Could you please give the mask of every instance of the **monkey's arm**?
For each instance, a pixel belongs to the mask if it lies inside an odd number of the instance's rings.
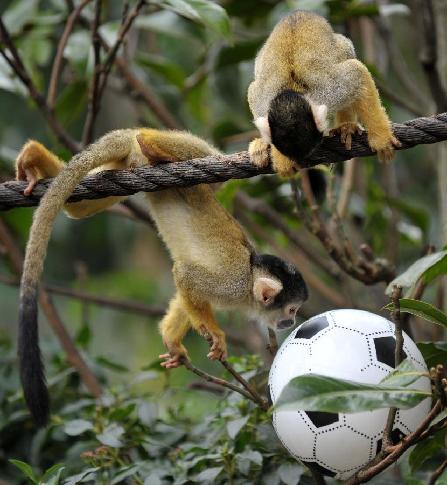
[[[350,59],[334,65],[334,66],[323,73],[314,72],[309,75],[308,82],[310,89],[309,95],[315,97],[318,101],[327,105],[330,112],[337,113],[338,122],[342,121],[341,127],[348,122],[351,126],[345,126],[347,132],[353,133],[354,126],[352,120],[358,119],[368,132],[368,141],[371,148],[376,151],[379,159],[383,161],[392,159],[394,155],[394,148],[401,145],[392,132],[391,123],[381,102],[377,88],[369,71],[363,63],[356,59]]]
[[[28,181],[28,185],[24,192],[25,195],[30,195],[38,181],[44,178],[56,177],[65,166],[66,164],[40,143],[34,140],[30,140],[24,145],[19,154],[16,161],[16,179]],[[65,204],[64,209],[68,216],[74,218],[82,218],[87,217],[102,211],[123,199],[125,197],[111,196],[103,199],[91,200],[85,200],[78,202]],[[126,168],[121,167],[116,164],[106,168]]]

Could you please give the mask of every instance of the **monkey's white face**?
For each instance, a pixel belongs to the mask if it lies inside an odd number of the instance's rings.
[[[279,307],[274,304],[276,298],[283,288],[282,283],[275,278],[264,276],[255,279],[253,287],[253,294],[256,305],[255,312],[260,320],[269,327],[275,329],[285,329],[294,325],[297,312],[303,303],[303,300],[290,301]]]
[[[259,317],[262,322],[269,327],[275,330],[283,330],[292,327],[296,322],[296,316],[299,309],[303,303],[302,301],[297,301],[286,304],[284,307],[270,310],[265,308],[259,312]]]

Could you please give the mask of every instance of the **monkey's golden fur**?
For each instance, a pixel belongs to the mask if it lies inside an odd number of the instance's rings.
[[[167,367],[175,367],[186,352],[181,342],[190,325],[209,339],[211,343],[209,358],[220,359],[226,356],[225,338],[214,317],[211,307],[245,306],[251,303],[252,276],[250,265],[251,246],[239,225],[216,200],[212,189],[207,184],[189,188],[170,189],[146,195],[150,205],[151,213],[174,261],[173,273],[177,289],[177,293],[170,303],[168,312],[160,324],[161,333],[170,355],[164,355]],[[30,141],[22,148],[17,160],[17,178],[28,179],[30,192],[38,179],[57,176],[36,212],[28,244],[22,282],[22,292],[37,284],[41,273],[47,244],[55,217],[62,207],[71,218],[83,218],[101,211],[119,201],[122,197],[108,197],[103,199],[63,204],[73,189],[86,174],[101,170],[121,169],[166,161],[177,162],[219,153],[215,148],[189,133],[148,129],[112,131],[80,154],[75,156],[71,163],[66,165],[37,141]]]
[[[335,33],[330,25],[323,17],[310,12],[296,11],[283,18],[275,27],[258,54],[255,63],[254,81],[250,85],[248,91],[248,101],[255,120],[267,118],[271,101],[282,90],[290,89],[305,95],[311,105],[326,106],[329,115],[335,118],[335,129],[331,132],[339,134],[348,149],[351,145],[351,136],[358,128],[357,122],[361,123],[367,131],[369,144],[372,149],[377,152],[379,159],[383,161],[392,159],[394,155],[394,147],[401,145],[393,135],[390,121],[382,105],[374,82],[366,66],[356,59],[355,51],[351,41],[342,35]],[[283,156],[272,146],[271,155],[274,167],[282,175],[292,175],[298,168],[297,164]],[[253,140],[249,148],[253,162],[258,165],[266,164],[268,141],[264,138]]]

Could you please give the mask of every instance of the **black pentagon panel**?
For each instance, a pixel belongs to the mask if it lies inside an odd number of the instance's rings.
[[[325,476],[334,477],[336,474],[336,472],[330,470],[324,467],[317,463],[313,462],[302,461],[302,463],[306,466],[311,470],[315,471]]]
[[[330,425],[339,421],[339,415],[336,413],[325,412],[321,412],[303,411],[308,417],[314,425],[314,426],[318,428]]]
[[[387,336],[385,337],[378,337],[373,339],[375,348],[377,361],[385,364],[393,368],[395,367],[395,358],[394,354],[395,348],[395,338],[391,336]],[[407,358],[407,354],[402,350],[403,359]]]
[[[321,316],[316,318],[302,324],[298,329],[295,335],[296,340],[297,339],[301,338],[306,339],[310,339],[321,331],[329,326],[329,322],[325,316]]]
[[[391,440],[393,445],[396,445],[405,435],[404,431],[403,433],[399,428],[394,428],[391,433]],[[376,453],[377,455],[380,451],[382,447],[382,438],[381,438],[377,441],[376,449]]]

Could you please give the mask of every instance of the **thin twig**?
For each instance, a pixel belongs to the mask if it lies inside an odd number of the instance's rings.
[[[118,52],[125,39],[126,34],[139,14],[142,7],[146,4],[146,0],[139,0],[132,10],[127,16],[123,22],[119,32],[118,37],[115,43],[111,48],[103,64],[103,72],[98,91],[98,110],[99,108],[99,103],[104,90],[107,84],[108,77],[113,66]]]
[[[340,273],[333,263],[329,262],[316,251],[308,241],[303,239],[301,235],[290,227],[283,219],[280,213],[274,210],[271,206],[261,199],[252,197],[240,190],[235,197],[235,202],[251,212],[261,215],[271,225],[282,232],[287,238],[291,242],[298,248],[313,262],[333,277],[338,280],[340,276]]]
[[[323,221],[319,208],[315,200],[311,187],[308,175],[305,170],[301,170],[301,187],[310,212],[310,217],[305,211],[301,202],[301,195],[299,191],[295,180],[292,180],[291,184],[296,207],[301,220],[304,222],[310,232],[314,234],[320,241],[327,252],[343,271],[358,280],[368,285],[374,284],[381,281],[388,282],[394,278],[395,274],[394,269],[386,260],[378,258],[370,261],[364,258],[363,255],[354,255],[349,245],[345,244],[341,245],[332,237]],[[344,235],[343,242],[349,243]]]
[[[143,101],[158,119],[163,126],[170,129],[182,129],[181,123],[174,117],[152,89],[146,84],[137,78],[129,66],[128,62],[122,57],[115,57],[115,66],[128,87],[126,92],[135,98]],[[111,51],[111,47],[99,33],[98,34],[102,47],[107,54]],[[90,28],[90,23],[88,19],[81,15],[79,18],[80,23],[86,28]]]
[[[276,333],[273,328],[268,327],[268,331],[269,343],[267,347],[267,349],[273,357],[275,357],[277,353],[278,349],[278,343],[276,335]]]
[[[60,287],[55,285],[44,284],[40,286],[46,291],[51,294],[59,295],[79,300],[84,302],[114,309],[119,311],[123,311],[141,315],[148,317],[160,317],[165,313],[165,309],[162,306],[150,305],[130,300],[115,299],[92,294],[78,290]],[[0,274],[0,283],[10,286],[18,287],[20,285],[20,281],[16,278],[5,276],[7,275]]]
[[[340,219],[344,219],[348,208],[351,197],[354,182],[356,165],[358,160],[354,158],[345,162],[344,168],[344,172],[337,204],[337,213]]]
[[[435,485],[435,484],[437,480],[447,468],[447,459],[442,462],[442,463],[432,474],[429,479],[427,483],[427,485]]]
[[[183,365],[190,371],[209,382],[210,382],[219,386],[225,387],[242,395],[252,401],[258,404],[250,393],[243,389],[225,380],[212,375],[205,372],[195,367],[189,359],[183,359]]]
[[[96,377],[90,370],[74,344],[47,292],[41,288],[39,292],[39,302],[47,319],[49,324],[58,338],[67,355],[67,358],[70,363],[78,372],[82,381],[91,394],[95,397],[99,397],[102,393],[101,387]],[[23,264],[23,258],[21,252],[17,246],[5,223],[0,218],[0,239],[8,251],[14,272],[18,275],[22,274]]]
[[[87,112],[82,139],[82,145],[86,146],[92,141],[98,106],[100,100],[99,93],[99,85],[103,68],[101,64],[101,43],[99,37],[99,28],[100,24],[102,0],[96,0],[95,7],[95,13],[94,20],[92,24],[91,35],[94,54],[94,64],[92,80],[90,85],[89,94],[89,98]]]
[[[436,392],[444,408],[447,406],[447,397],[445,389],[445,382],[444,365],[438,364],[435,368],[431,369],[430,373],[435,386]]]
[[[403,338],[400,308],[400,300],[402,293],[402,287],[395,285],[392,292],[391,299],[393,304],[392,319],[395,325],[395,344],[394,367],[397,368],[401,363],[403,355],[403,346],[404,340]],[[388,411],[387,421],[383,432],[382,447],[382,451],[392,443],[392,431],[397,411],[397,408],[393,407]]]
[[[345,485],[355,485],[369,481],[399,459],[406,450],[416,443],[424,436],[424,432],[426,432],[425,437],[429,435],[430,427],[429,429],[430,424],[440,412],[442,408],[441,402],[438,400],[428,415],[424,419],[415,431],[406,436],[397,444],[392,446],[388,446],[384,451],[385,457],[383,458],[381,452],[370,462],[348,479],[342,482]]]
[[[436,23],[433,0],[419,0],[417,3],[423,29],[423,41],[421,45],[420,60],[424,70],[427,79],[431,94],[435,102],[437,109],[441,110],[447,109],[447,91],[444,87],[442,79],[438,67],[437,23]]]
[[[291,251],[290,248],[286,249],[280,246],[269,231],[265,230],[261,225],[255,223],[252,218],[249,218],[245,212],[240,211],[236,214],[236,217],[248,231],[265,243],[269,245],[277,255],[281,257],[285,260],[294,263],[300,270],[308,286],[319,293],[332,304],[340,308],[346,308],[347,304],[344,296],[337,291],[324,281],[319,276],[312,266],[309,265],[305,257],[299,253],[299,250]]]
[[[54,109],[58,86],[61,70],[64,51],[70,35],[80,14],[86,5],[93,0],[83,0],[76,6],[67,19],[63,33],[58,43],[57,50],[53,64],[49,84],[47,99],[47,104],[50,110]]]
[[[225,368],[247,391],[252,397],[252,400],[258,404],[261,409],[266,410],[269,408],[268,401],[263,397],[235,370],[228,361],[224,360],[219,361]]]
[[[52,110],[48,105],[44,97],[37,89],[31,79],[12,40],[10,35],[0,15],[0,41],[6,46],[10,53],[11,57],[6,53],[6,50],[0,45],[0,53],[9,65],[13,71],[26,87],[30,96],[33,100],[44,116],[47,122],[61,143],[73,152],[79,151],[80,147],[78,143],[74,140],[71,137],[60,124],[56,118]]]

